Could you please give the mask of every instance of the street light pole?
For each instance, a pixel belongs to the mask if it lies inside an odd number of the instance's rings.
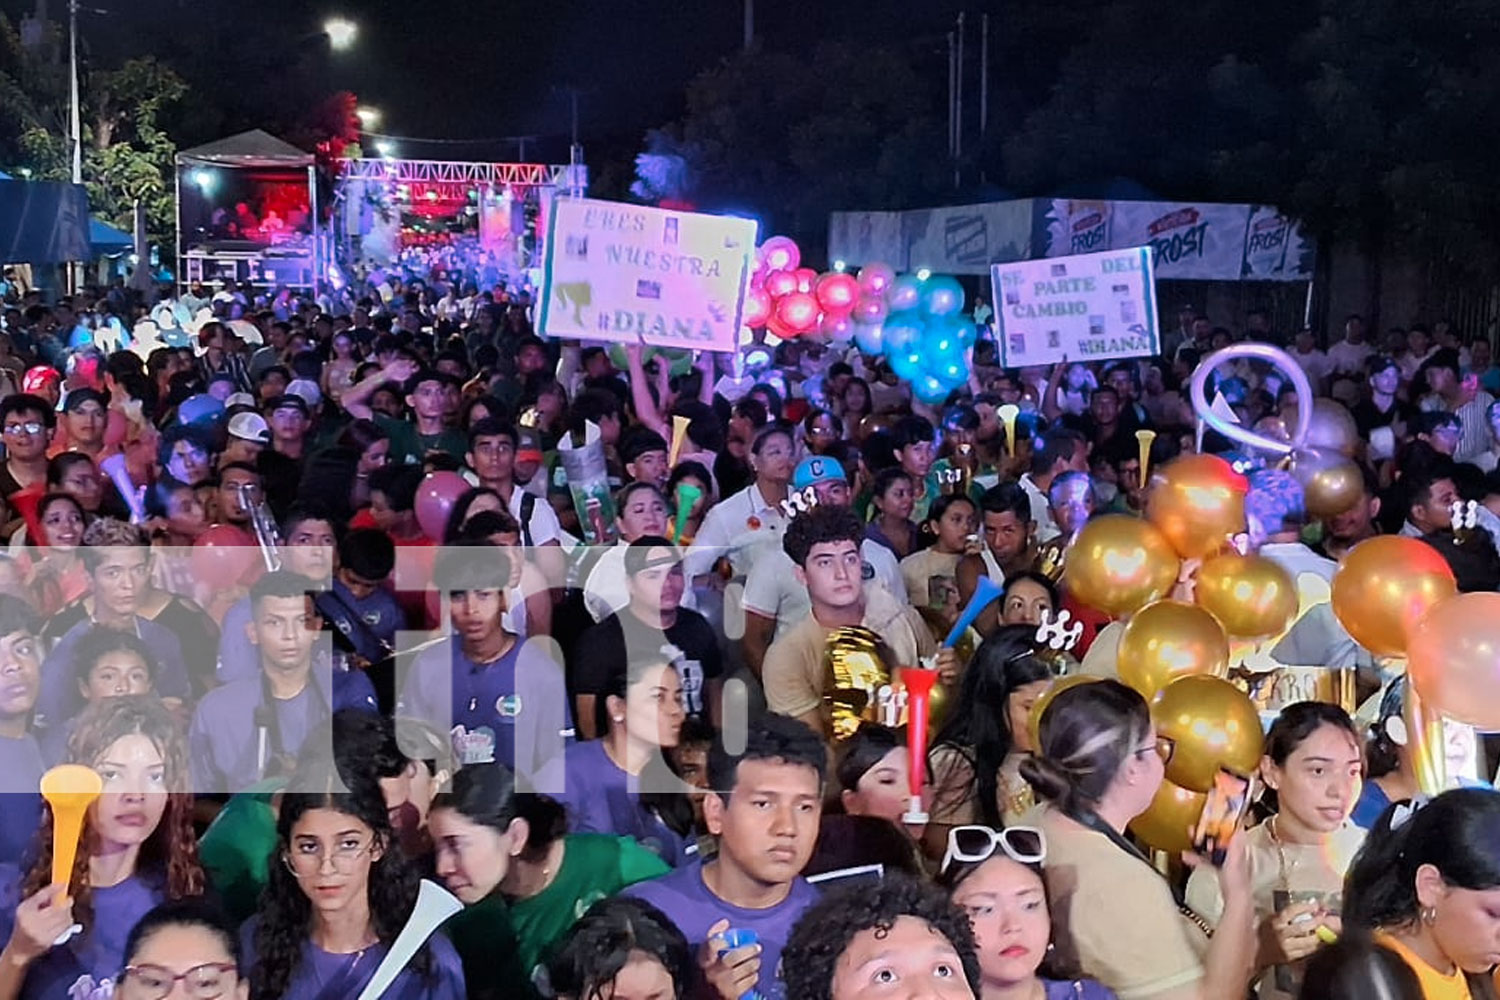
[[[78,22],[79,0],[69,0],[70,30],[70,112],[72,183],[82,184],[81,114],[79,86],[78,47]]]
[[[744,17],[743,21],[744,51],[748,52],[752,49],[754,38],[754,0],[744,0]]]

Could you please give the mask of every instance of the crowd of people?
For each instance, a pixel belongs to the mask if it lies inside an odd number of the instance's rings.
[[[707,353],[678,366],[644,348],[558,343],[535,336],[525,300],[388,276],[382,293],[320,304],[287,292],[190,288],[186,313],[211,312],[185,345],[106,350],[85,334],[117,316],[128,329],[159,307],[112,288],[54,301],[15,292],[0,311],[0,542],[0,998],[331,1000],[359,995],[414,923],[422,878],[442,884],[463,906],[400,965],[384,997],[789,1000],[935,996],[986,1000],[1494,998],[1500,951],[1500,798],[1492,789],[1497,747],[1465,726],[1449,727],[1450,791],[1421,797],[1399,670],[1361,649],[1322,604],[1299,616],[1269,654],[1287,666],[1349,672],[1359,699],[1270,704],[1255,808],[1221,857],[1156,855],[1130,831],[1159,795],[1174,750],[1141,694],[1115,678],[1118,624],[1069,593],[1070,542],[1096,514],[1144,515],[1150,472],[1193,450],[1228,454],[1249,476],[1247,547],[1325,585],[1348,550],[1382,531],[1420,537],[1450,564],[1463,591],[1500,588],[1500,374],[1488,341],[1415,325],[1378,350],[1353,316],[1324,351],[1314,330],[1280,338],[1257,314],[1236,334],[1185,308],[1160,357],[1006,371],[981,336],[967,388],[927,406],[878,358],[806,339],[761,346],[772,367]],[[1346,406],[1358,432],[1363,495],[1338,517],[1311,518],[1295,478],[1198,426],[1186,380],[1214,349],[1244,339],[1283,342],[1322,396]],[[1284,372],[1238,360],[1214,370],[1210,389],[1241,425],[1285,435],[1299,404]],[[45,770],[71,762],[101,777],[70,872],[53,872],[55,817],[37,791]],[[937,670],[930,744],[915,769],[892,681],[919,664]],[[595,458],[610,504],[576,489],[577,455]],[[954,628],[976,593],[999,593],[966,628]],[[1059,677],[1083,672],[1095,682],[1053,689]]]

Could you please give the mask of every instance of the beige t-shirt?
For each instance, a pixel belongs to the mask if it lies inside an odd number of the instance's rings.
[[[1166,880],[1139,857],[1129,854],[1104,836],[1065,817],[1047,805],[1027,814],[1027,824],[1041,826],[1048,840],[1044,871],[1053,922],[1053,938],[1060,962],[1080,968],[1115,991],[1120,1000],[1142,1000],[1198,983],[1204,976],[1203,960],[1209,943],[1205,934],[1179,911]]]
[[[934,748],[929,754],[929,765],[932,776],[933,795],[929,811],[931,823],[951,826],[969,825],[980,822],[974,769],[968,758],[956,747],[944,745]],[[997,775],[996,803],[1003,825],[1007,827],[1021,823],[1024,817],[1035,805],[1035,796],[1030,786],[1019,773],[1020,762],[1028,755],[1021,752],[1012,752],[1006,756]]]
[[[941,608],[947,606],[947,590],[951,589],[955,599],[957,593],[956,568],[961,557],[958,553],[946,554],[930,548],[911,554],[900,561],[900,568],[910,603],[916,607],[932,607]],[[935,587],[933,580],[940,581]]]
[[[1269,821],[1245,832],[1257,924],[1292,903],[1311,902],[1316,894],[1331,913],[1341,913],[1343,878],[1364,840],[1365,831],[1348,823],[1334,833],[1325,847],[1282,843],[1280,852]],[[1210,924],[1216,926],[1222,916],[1223,902],[1217,876],[1211,869],[1198,868],[1189,878],[1184,901]],[[1258,978],[1258,1000],[1293,1000],[1300,986],[1302,963],[1291,966],[1271,966]]]
[[[766,652],[763,665],[763,682],[769,710],[779,714],[796,717],[822,707],[825,679],[824,656],[828,637],[833,630],[818,623],[814,615],[810,615],[794,627],[776,638]],[[912,608],[883,593],[867,591],[866,611],[861,623],[881,637],[897,660],[888,667],[918,666],[921,658],[936,653],[936,644],[920,615]]]

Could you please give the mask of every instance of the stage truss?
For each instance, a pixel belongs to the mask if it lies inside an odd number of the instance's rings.
[[[383,158],[344,160],[340,180],[432,186],[449,185],[466,190],[477,187],[544,188],[565,189],[568,185],[570,166],[523,163],[475,163],[469,162]]]

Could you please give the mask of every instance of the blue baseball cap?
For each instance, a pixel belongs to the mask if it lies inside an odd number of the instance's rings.
[[[186,399],[178,406],[178,418],[180,422],[186,424],[215,422],[220,419],[224,412],[224,406],[222,402],[206,394],[197,394]]]
[[[793,489],[799,491],[823,482],[847,482],[847,478],[840,462],[829,457],[812,455],[801,460],[795,470],[793,478]]]

